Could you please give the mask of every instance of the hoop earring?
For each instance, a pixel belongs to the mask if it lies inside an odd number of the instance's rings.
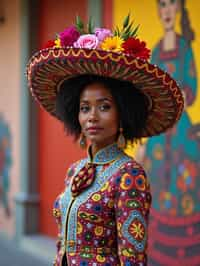
[[[86,138],[84,134],[81,132],[79,140],[79,146],[83,149],[85,149],[87,146]]]
[[[117,140],[117,144],[118,148],[123,149],[126,147],[126,142],[125,138],[123,134],[123,129],[121,126],[119,129],[119,135]]]

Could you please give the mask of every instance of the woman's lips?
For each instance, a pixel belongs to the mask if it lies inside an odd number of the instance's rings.
[[[168,23],[171,21],[171,18],[168,17],[164,20]]]
[[[104,128],[96,127],[90,127],[85,130],[91,134],[96,134],[100,132],[98,131],[100,131]]]

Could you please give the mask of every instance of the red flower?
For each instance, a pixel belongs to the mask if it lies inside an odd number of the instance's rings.
[[[54,47],[55,45],[55,41],[54,40],[51,40],[47,41],[47,42],[42,48],[42,49]]]
[[[72,26],[67,28],[62,32],[61,32],[59,37],[60,37],[61,42],[61,46],[63,47],[68,46],[72,46],[75,41],[79,38],[80,34],[76,28],[77,27]]]
[[[127,54],[143,59],[149,59],[150,55],[150,51],[147,47],[146,49],[146,43],[143,41],[139,41],[141,40],[131,37],[124,42],[122,46],[124,49],[124,53]]]

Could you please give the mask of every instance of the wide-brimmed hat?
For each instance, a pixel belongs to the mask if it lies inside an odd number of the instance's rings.
[[[157,66],[150,63],[147,60],[150,54],[150,50],[146,48],[146,44],[135,37],[136,29],[132,29],[132,23],[129,23],[129,16],[127,16],[123,23],[123,27],[121,31],[117,28],[113,34],[109,29],[97,28],[93,30],[90,22],[87,34],[84,31],[83,23],[78,19],[75,26],[67,28],[64,32],[60,33],[56,40],[52,40],[48,42],[46,47],[33,55],[28,64],[27,70],[28,84],[34,97],[44,109],[52,115],[56,117],[56,96],[63,81],[69,78],[84,74],[93,74],[131,82],[146,95],[149,101],[149,110],[146,127],[141,136],[145,137],[157,135],[172,127],[179,119],[183,110],[184,102],[181,91],[175,80],[167,73],[162,70]]]

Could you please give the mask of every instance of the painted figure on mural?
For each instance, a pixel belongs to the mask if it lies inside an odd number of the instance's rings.
[[[153,236],[150,240],[150,254],[152,266],[163,265],[200,265],[200,195],[199,191],[200,183],[199,172],[200,174],[199,153],[199,138],[197,134],[200,126],[193,126],[187,111],[187,107],[192,106],[195,100],[197,92],[197,76],[194,56],[191,44],[194,34],[191,28],[188,13],[185,7],[185,1],[171,0],[158,0],[158,12],[164,31],[164,35],[153,50],[151,62],[157,65],[171,74],[181,87],[185,98],[185,109],[179,123],[176,125],[164,135],[157,136],[148,140],[143,151],[145,155],[143,161],[150,180],[153,198],[152,204],[151,229]],[[175,31],[175,20],[179,10],[181,13],[181,23],[182,35],[178,35]]]
[[[10,186],[10,177],[11,157],[11,147],[10,130],[5,120],[4,119],[2,114],[0,114],[0,202],[7,216],[10,216],[10,209],[8,197],[8,194]]]
[[[100,28],[92,29],[91,24],[85,29],[79,17],[75,26],[68,28],[58,35],[57,39],[49,41],[46,47],[34,55],[29,62],[27,70],[29,86],[33,95],[44,109],[61,121],[64,125],[66,130],[78,140],[81,147],[86,148],[89,141],[87,157],[74,163],[68,170],[65,181],[65,188],[56,200],[53,211],[57,221],[59,230],[57,246],[57,254],[54,264],[56,266],[68,266],[72,265],[89,266],[94,265],[121,266],[147,266],[148,217],[151,204],[151,194],[148,179],[142,166],[124,152],[128,141],[132,143],[143,137],[149,137],[163,133],[174,125],[180,118],[184,105],[184,100],[181,92],[175,80],[168,74],[146,60],[150,57],[150,50],[146,48],[146,44],[135,37],[137,31],[132,27],[130,16],[126,16],[121,30],[117,29],[113,33],[108,29]]]

